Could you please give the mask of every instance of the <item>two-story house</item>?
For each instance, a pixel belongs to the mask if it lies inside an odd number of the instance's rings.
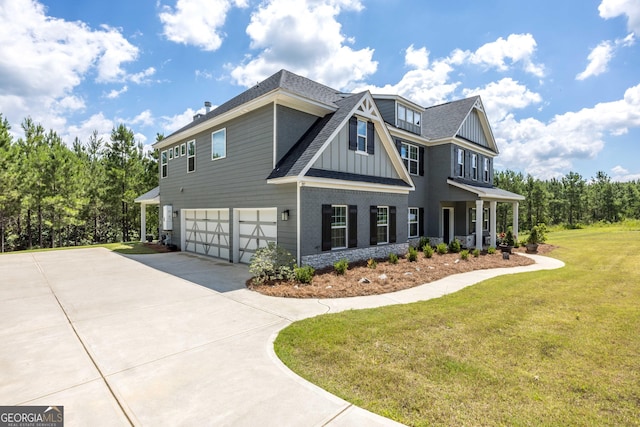
[[[193,121],[154,145],[160,153],[159,178],[159,199],[162,231],[181,249],[237,262],[248,262],[257,248],[276,242],[294,254],[299,264],[325,266],[341,258],[352,260],[385,257],[391,252],[404,253],[411,240],[427,235],[435,242],[460,238],[466,246],[495,245],[497,201],[514,203],[514,229],[517,234],[517,204],[524,197],[493,188],[493,161],[498,151],[479,96],[426,109],[399,96],[344,93],[282,69],[269,78],[203,115],[197,115]]]

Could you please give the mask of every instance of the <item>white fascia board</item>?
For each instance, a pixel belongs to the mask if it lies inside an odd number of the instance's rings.
[[[372,94],[372,98],[376,99],[393,100],[397,102],[404,104],[409,107],[422,113],[425,109],[425,107],[418,104],[400,95],[390,94]]]
[[[479,197],[484,200],[503,201],[520,201],[525,200],[524,196],[514,193],[509,192],[509,194],[497,195],[489,193],[491,192],[484,191],[482,187],[477,187],[465,184],[448,179],[447,183],[453,186],[475,194]]]
[[[468,150],[474,151],[491,158],[497,157],[497,153],[487,148],[460,138],[455,137],[453,138],[448,138],[436,140],[429,141],[428,146],[436,146],[450,144],[454,144]]]
[[[422,136],[393,126],[387,125],[387,127],[391,136],[394,137],[400,138],[406,141],[418,143],[428,147],[430,140]]]
[[[304,177],[300,182],[301,187],[327,188],[332,189],[338,189],[358,191],[379,192],[385,193],[408,194],[416,188],[412,187],[402,187],[391,185],[352,181],[347,181],[338,179],[334,179],[314,177]]]
[[[191,137],[208,129],[243,115],[249,112],[274,102],[280,105],[290,106],[293,108],[319,116],[322,116],[330,112],[335,111],[334,107],[304,98],[282,89],[278,88],[224,113],[202,122],[178,134],[173,134],[159,142],[152,145],[152,148],[159,150],[180,141]]]

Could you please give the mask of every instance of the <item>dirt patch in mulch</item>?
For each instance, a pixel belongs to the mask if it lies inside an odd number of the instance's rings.
[[[450,275],[477,270],[530,265],[534,263],[532,259],[514,254],[507,261],[499,251],[491,255],[484,253],[477,258],[472,255],[466,260],[462,260],[459,254],[434,255],[429,260],[420,251],[417,262],[410,262],[401,257],[395,266],[386,260],[379,260],[376,269],[368,268],[365,262],[351,264],[344,275],[337,275],[332,267],[317,271],[311,284],[304,284],[288,281],[275,281],[262,284],[254,284],[251,279],[246,283],[249,289],[271,296],[297,298],[334,298],[382,294],[410,288],[435,281]],[[538,254],[546,254],[556,247],[544,244],[539,246]],[[525,248],[516,248],[514,252],[525,252]],[[365,277],[369,283],[362,281]]]
[[[150,243],[146,242],[142,245],[156,252],[161,253],[173,252],[176,250],[170,248],[166,245],[163,245],[159,243]]]

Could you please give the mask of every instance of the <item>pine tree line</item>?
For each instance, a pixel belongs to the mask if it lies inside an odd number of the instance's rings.
[[[21,125],[25,137],[14,140],[10,133],[9,122],[0,114],[0,243],[2,252],[34,248],[46,248],[132,240],[139,238],[140,205],[133,202],[135,198],[156,186],[158,180],[157,157],[153,152],[144,153],[142,143],[136,143],[133,131],[122,124],[112,130],[109,141],[104,141],[95,131],[86,143],[76,139],[70,147],[53,131],[47,131],[27,117]],[[149,211],[147,226],[152,235],[157,233],[157,212]]]
[[[541,180],[512,171],[508,170],[495,173],[494,182],[497,187],[523,195],[527,198],[519,204],[519,229],[528,230],[533,226],[542,223],[549,225],[563,225],[569,228],[578,228],[583,224],[602,222],[612,223],[627,219],[640,219],[640,181],[622,182],[614,182],[606,173],[599,171],[589,181],[576,172],[570,172],[559,179]],[[512,205],[500,202],[497,209],[497,226],[499,230],[506,230],[512,223]]]

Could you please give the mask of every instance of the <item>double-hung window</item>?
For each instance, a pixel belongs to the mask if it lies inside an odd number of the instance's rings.
[[[418,237],[419,233],[419,208],[414,208],[410,207],[408,210],[408,238]]]
[[[419,169],[419,151],[417,146],[411,144],[405,143],[401,143],[401,156],[406,167],[410,174],[414,175],[418,175]]]
[[[191,172],[195,171],[196,162],[195,164],[196,157],[195,159],[196,153],[196,141],[192,140],[187,142],[187,162],[188,166],[187,168],[187,172]]]
[[[458,148],[457,153],[457,158],[456,173],[457,177],[464,177],[464,164],[465,154],[464,150]]]
[[[166,150],[161,152],[161,178],[166,178],[168,175],[168,163],[167,152]]]
[[[377,244],[385,244],[389,242],[389,208],[385,206],[377,206]]]
[[[485,182],[489,182],[489,173],[490,167],[489,160],[488,158],[484,158],[484,162],[483,170],[484,180]]]
[[[212,133],[212,160],[218,159],[226,157],[226,128],[225,128]]]
[[[331,230],[331,249],[339,249],[346,248],[348,240],[347,231],[347,205],[332,205]]]
[[[477,213],[476,208],[471,208],[470,211],[469,230],[469,234],[475,233],[475,229],[477,220]],[[484,231],[489,231],[489,208],[483,208],[482,229]]]
[[[472,179],[477,181],[478,177],[478,158],[477,154],[472,154],[471,161],[471,167]]]
[[[357,151],[362,152],[367,152],[367,122],[358,119],[357,124]]]

